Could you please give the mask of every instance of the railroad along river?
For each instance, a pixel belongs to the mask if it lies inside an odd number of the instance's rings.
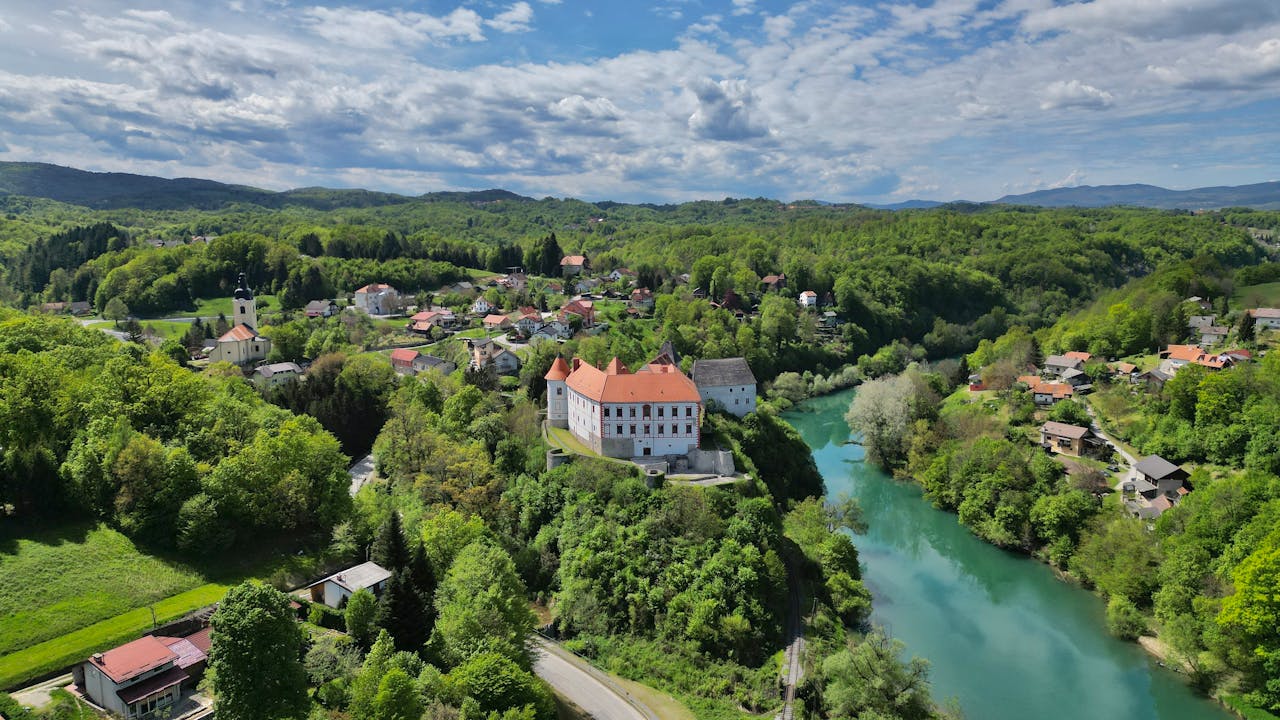
[[[915,484],[898,482],[865,461],[862,447],[846,443],[851,434],[843,418],[855,391],[849,390],[804,402],[786,414],[812,450],[830,498],[846,494],[859,499],[869,529],[855,539],[864,567],[864,579],[875,598],[872,622],[884,626],[914,654],[930,660],[933,695],[939,703],[955,697],[970,720],[1224,720],[1232,717],[1212,701],[1197,696],[1175,673],[1162,668],[1136,645],[1111,638],[1104,627],[1104,604],[1089,592],[1058,580],[1049,567],[1031,559],[1002,551],[975,537],[951,514],[933,508]]]

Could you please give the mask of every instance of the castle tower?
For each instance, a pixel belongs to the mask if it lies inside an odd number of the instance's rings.
[[[231,323],[233,327],[241,324],[246,325],[256,331],[257,325],[256,304],[252,292],[248,289],[245,274],[241,272],[238,277],[238,285],[233,294],[233,316]]]
[[[547,383],[547,417],[550,424],[555,427],[568,428],[568,407],[567,380],[571,370],[563,357],[557,356],[551,368],[545,376]]]

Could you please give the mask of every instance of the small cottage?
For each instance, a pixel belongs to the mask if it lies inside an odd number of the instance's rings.
[[[325,578],[307,587],[312,601],[324,604],[333,608],[341,608],[355,591],[368,588],[375,596],[380,596],[392,573],[371,561],[347,569]]]

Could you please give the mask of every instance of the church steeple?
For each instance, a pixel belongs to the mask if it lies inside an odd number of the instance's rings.
[[[247,285],[245,274],[241,272],[238,277],[238,284],[232,299],[234,316],[232,320],[233,325],[246,325],[256,331],[257,327],[256,305],[253,294]]]

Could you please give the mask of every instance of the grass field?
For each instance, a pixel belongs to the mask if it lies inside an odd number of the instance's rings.
[[[230,296],[196,300],[196,310],[188,313],[173,313],[172,316],[186,317],[190,316],[215,317],[220,313],[226,315],[230,321],[232,313],[232,300]],[[280,305],[274,295],[257,295],[254,297],[257,311],[260,315],[265,311],[280,311]]]
[[[149,329],[162,339],[179,338],[183,336],[191,326],[189,323],[180,321],[158,320],[139,320],[144,329]],[[87,327],[103,329],[118,329],[113,321],[105,320],[89,323]]]
[[[138,608],[27,648],[0,656],[0,688],[11,689],[30,679],[55,671],[84,659],[96,652],[106,650],[138,637],[152,628],[152,609],[157,623],[163,623],[220,600],[227,591],[227,586],[219,584],[206,584],[175,596],[161,600],[148,607]]]
[[[0,619],[0,657],[17,651],[205,584],[206,580],[197,570],[175,563],[168,563],[142,553],[126,536],[105,527],[80,526],[13,541],[0,541]]]
[[[1257,285],[1238,287],[1233,294],[1233,307],[1239,308],[1244,307],[1248,308],[1257,307],[1275,307],[1280,305],[1280,282],[1274,282]]]

